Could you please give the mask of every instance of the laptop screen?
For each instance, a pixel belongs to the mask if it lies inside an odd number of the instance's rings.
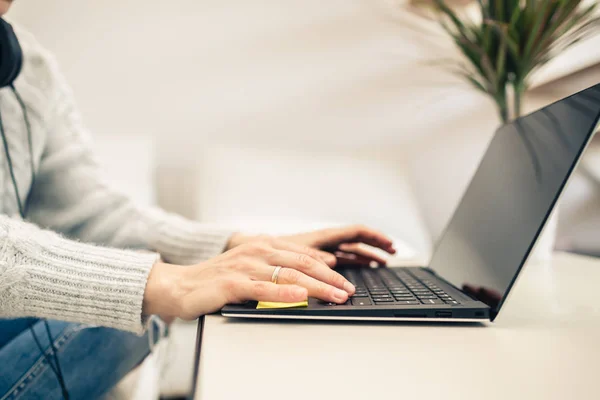
[[[600,112],[600,88],[599,84],[498,129],[434,252],[430,266],[441,277],[492,307],[492,319],[496,315],[547,218],[589,139],[596,129]]]

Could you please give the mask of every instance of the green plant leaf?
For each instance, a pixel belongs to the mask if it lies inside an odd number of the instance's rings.
[[[443,0],[434,0],[436,4],[445,15],[451,20],[458,32],[463,38],[468,39],[466,32],[465,23],[459,19],[457,15],[447,6]]]
[[[564,7],[560,8],[553,18],[550,19],[549,25],[545,30],[537,50],[542,50],[551,45],[554,41],[559,40],[563,35],[565,33],[586,19],[589,14],[596,8],[596,3],[583,12],[577,12],[577,6],[580,2],[580,0],[561,0],[560,5],[564,4]]]
[[[598,1],[590,5],[582,5],[583,0],[478,0],[478,4],[482,23],[476,23],[448,6],[444,0],[434,0],[434,4],[440,16],[439,21],[442,26],[464,57],[466,66],[454,72],[478,90],[487,93],[496,103],[503,119],[507,118],[509,109],[518,114],[521,106],[517,103],[508,108],[507,97],[507,87],[511,87],[519,93],[527,89],[530,75],[548,62],[556,55],[588,37],[600,33],[600,17],[595,15],[595,11],[599,9]]]
[[[473,88],[474,87],[478,90],[486,94],[490,93],[489,92],[484,85],[480,82],[474,77],[470,75],[465,73],[464,75],[463,73],[463,77],[472,84]]]
[[[488,20],[483,22],[489,26],[496,30],[507,46],[513,57],[518,58],[519,56],[519,52],[518,39],[516,40],[509,35],[507,26],[497,22],[497,21]]]
[[[522,15],[522,12],[520,8],[517,2],[517,4],[513,9],[512,15],[509,21],[509,27],[515,27],[518,23]]]
[[[505,40],[506,35],[501,36],[500,43],[501,43],[498,49],[498,53],[496,59],[496,67],[495,65],[497,76],[497,86],[499,87],[506,84],[504,77],[505,77],[506,67],[506,55],[507,51],[506,38]]]
[[[478,0],[478,5],[479,3],[481,13],[484,18],[488,18],[489,17],[489,13],[486,6],[483,1],[484,0]]]
[[[530,31],[528,40],[527,41],[522,55],[528,58],[532,58],[531,53],[537,39],[543,34],[543,30],[552,0],[541,0],[540,2],[541,4],[533,20],[532,19],[533,25]]]
[[[496,3],[496,10],[495,15],[497,19],[502,20],[502,18],[504,14],[504,1],[502,0],[497,0]]]

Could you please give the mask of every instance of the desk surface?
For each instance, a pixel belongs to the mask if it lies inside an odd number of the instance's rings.
[[[528,265],[495,323],[475,325],[396,323],[298,322],[230,320],[214,315],[205,318],[195,398],[203,400],[236,399],[286,400],[387,398],[464,400],[521,399],[600,399],[598,383],[600,367],[600,304],[597,287],[600,283],[600,261],[566,254],[557,254],[551,263]]]

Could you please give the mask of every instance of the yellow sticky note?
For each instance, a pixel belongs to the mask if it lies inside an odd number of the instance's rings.
[[[272,302],[258,302],[256,309],[275,309],[288,308],[303,307],[307,307],[308,305],[308,300],[304,300],[306,301],[292,303]]]

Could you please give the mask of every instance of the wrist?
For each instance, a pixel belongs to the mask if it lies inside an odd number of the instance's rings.
[[[158,315],[163,318],[172,318],[179,316],[179,306],[180,302],[178,296],[180,284],[183,278],[183,267],[177,265],[167,264],[161,261],[157,261],[153,266],[148,277],[142,307],[142,313],[145,315]]]

